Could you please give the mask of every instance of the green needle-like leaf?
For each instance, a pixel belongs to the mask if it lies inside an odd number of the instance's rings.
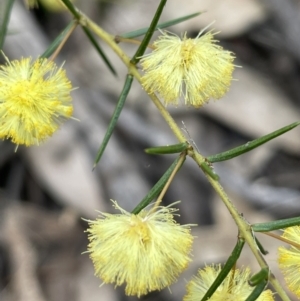
[[[169,154],[180,153],[185,150],[189,147],[189,144],[185,142],[186,143],[181,143],[172,145],[156,147],[149,148],[145,149],[145,152],[148,154]]]
[[[93,168],[94,168],[101,158],[103,154],[111,136],[117,123],[119,117],[124,106],[127,97],[131,87],[133,79],[133,76],[128,74],[126,78],[124,86],[119,98],[117,105],[115,109],[104,138],[97,154]]]
[[[173,171],[177,165],[180,159],[180,155],[172,164],[160,179],[152,188],[149,192],[143,199],[133,210],[131,213],[136,214],[137,214],[144,208],[149,204],[153,201],[152,200],[156,198],[159,194],[165,185]]]
[[[167,0],[161,0],[161,1],[158,7],[151,23],[146,33],[144,38],[141,43],[135,54],[131,60],[131,63],[135,65],[136,64],[138,63],[141,57],[144,53],[150,41],[155,30],[160,17]]]
[[[257,244],[257,246],[262,254],[265,255],[267,255],[269,252],[266,250],[264,248],[260,242],[257,238],[258,237],[254,236],[256,244]]]
[[[239,239],[235,247],[224,266],[215,280],[211,286],[201,300],[201,301],[205,301],[211,298],[211,297],[224,280],[231,270],[233,266],[234,266],[240,255],[243,248],[245,242],[243,239]]]
[[[94,46],[96,50],[103,60],[112,73],[116,76],[117,74],[116,70],[114,68],[105,54],[96,40],[93,36],[89,29],[83,26],[82,27],[82,28],[85,33],[92,44]]]
[[[262,282],[263,281],[267,281],[269,276],[269,269],[267,266],[266,268],[262,268],[259,272],[252,276],[250,280],[249,281],[249,285],[251,286],[255,286]]]
[[[1,0],[0,3],[0,50],[2,49],[4,42],[10,17],[11,10],[14,2],[14,0],[7,0],[5,1]]]
[[[267,281],[265,280],[263,281],[257,285],[251,293],[247,298],[245,301],[255,301],[261,294],[264,290],[267,285]]]
[[[295,217],[293,218],[283,219],[265,223],[261,223],[253,224],[252,226],[252,230],[255,232],[267,232],[275,230],[283,229],[289,227],[300,225],[300,217]]]
[[[70,0],[61,0],[66,6],[71,13],[72,13],[75,18],[75,19],[79,20],[80,19],[80,15],[77,10],[77,9],[74,5]]]
[[[200,12],[196,13],[195,13],[188,15],[175,19],[165,22],[160,23],[156,26],[155,30],[160,29],[166,28],[183,22],[187,20],[195,17],[200,15],[202,13]],[[144,27],[146,28],[143,28],[133,31],[119,35],[120,37],[127,38],[129,39],[138,37],[143,35],[148,31],[149,27]]]
[[[205,171],[212,179],[213,177],[213,179],[218,181],[219,179],[219,175],[217,175],[214,171],[207,163],[203,162],[200,166],[204,172]]]
[[[98,53],[101,57],[109,69],[114,75],[118,75],[117,74],[114,68],[105,54],[88,28],[87,28],[81,24],[80,24],[83,30],[92,44],[95,48]],[[70,0],[61,0],[66,6],[68,9],[73,15],[76,20],[78,20],[80,19],[80,15],[77,10],[77,9],[74,5]]]
[[[267,135],[251,141],[245,144],[219,154],[207,157],[207,160],[212,163],[217,162],[228,160],[243,154],[250,151],[255,148],[281,135],[287,132],[296,127],[300,124],[300,122],[295,122],[278,130],[271,133]]]
[[[77,21],[73,20],[72,20],[67,26],[55,39],[47,49],[40,57],[43,58],[49,58],[55,51],[64,39],[74,25]]]

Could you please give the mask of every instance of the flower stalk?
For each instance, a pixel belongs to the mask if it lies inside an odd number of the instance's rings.
[[[173,180],[174,177],[182,165],[186,158],[186,152],[184,152],[180,154],[180,158],[176,166],[172,172],[169,178],[161,192],[156,201],[154,206],[153,206],[152,210],[155,211],[162,201],[163,198],[170,185]]]

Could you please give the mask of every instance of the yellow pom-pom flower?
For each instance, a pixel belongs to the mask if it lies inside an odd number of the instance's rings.
[[[243,301],[250,295],[254,288],[250,286],[248,282],[251,277],[249,268],[242,269],[231,270],[227,276],[208,301],[222,301],[226,300]],[[187,285],[187,293],[182,300],[186,301],[198,301],[202,299],[206,293],[217,277],[221,270],[221,265],[213,265],[211,266],[207,266],[203,269],[198,271],[198,273]],[[255,300],[260,301],[273,301],[273,295],[270,290],[266,290]]]
[[[280,247],[279,250],[279,266],[284,275],[286,283],[289,289],[293,292],[300,298],[300,249],[295,246],[288,247],[290,248]],[[285,229],[282,237],[296,244],[300,245],[300,226],[294,226]]]
[[[142,84],[145,90],[149,93],[153,93],[158,92],[164,100],[165,104],[171,104],[178,105],[178,98],[183,94],[185,99],[185,104],[190,105],[195,107],[199,107],[206,103],[210,98],[219,99],[226,93],[230,85],[234,68],[233,62],[234,58],[232,52],[226,51],[220,46],[216,44],[217,40],[214,40],[214,33],[210,32],[203,35],[199,34],[195,39],[187,38],[185,33],[182,39],[178,36],[165,33],[154,42],[154,51],[144,56],[141,61],[142,68],[146,72],[142,78]]]
[[[170,285],[177,280],[178,275],[186,268],[190,260],[190,254],[193,237],[191,234],[189,225],[181,225],[175,222],[173,216],[176,209],[168,207],[158,207],[154,210],[150,208],[142,210],[138,215],[132,214],[119,207],[117,203],[113,202],[116,209],[120,210],[121,214],[115,214],[101,213],[100,218],[94,221],[89,221],[90,226],[87,231],[90,242],[88,246],[88,251],[95,267],[95,275],[101,278],[104,283],[115,283],[117,287],[126,283],[125,293],[128,295],[137,295],[138,297],[154,290],[160,290]]]
[[[71,117],[73,110],[70,93],[72,89],[71,83],[66,76],[66,72],[62,67],[58,68],[55,63],[46,59],[38,59],[32,62],[32,58],[24,58],[20,60],[10,61],[6,58],[7,64],[0,67],[0,139],[11,139],[15,144],[19,145],[23,144],[27,146],[38,144],[54,133],[63,119]]]

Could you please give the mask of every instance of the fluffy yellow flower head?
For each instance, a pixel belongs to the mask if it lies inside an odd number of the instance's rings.
[[[59,125],[63,118],[69,118],[72,114],[73,110],[70,93],[72,89],[72,85],[66,76],[65,70],[56,66],[55,63],[46,59],[38,59],[32,63],[31,58],[24,58],[20,60],[10,61],[6,58],[7,64],[0,67],[0,118],[1,122],[0,131],[0,139],[8,138],[18,145],[23,144],[27,146],[37,144],[53,134],[58,129]]]
[[[229,273],[222,283],[208,301],[244,301],[250,295],[254,288],[249,285],[248,282],[251,277],[249,268],[246,268],[242,270],[237,269]],[[182,300],[187,301],[198,301],[202,299],[222,269],[220,265],[211,266],[207,266],[203,269],[198,271],[198,275],[193,278],[187,285],[187,293]],[[270,290],[266,290],[255,300],[260,301],[273,301],[273,295]]]
[[[170,285],[175,282],[178,276],[187,266],[190,260],[190,254],[193,238],[191,234],[189,225],[181,225],[175,222],[173,216],[176,209],[167,207],[158,207],[154,212],[153,208],[143,210],[137,215],[132,214],[119,207],[117,203],[113,202],[116,209],[120,210],[121,214],[115,214],[101,213],[100,218],[95,221],[89,221],[91,227],[87,230],[90,242],[88,246],[88,251],[95,267],[95,274],[102,279],[104,283],[115,283],[117,287],[126,282],[125,294],[130,295],[137,295],[138,297],[154,290],[160,290]]]
[[[210,98],[219,99],[226,93],[230,85],[234,68],[233,61],[234,57],[232,53],[224,50],[221,46],[216,45],[217,40],[214,40],[214,33],[209,32],[205,34],[197,37],[195,39],[187,38],[185,33],[182,39],[177,36],[164,33],[153,43],[154,51],[142,58],[141,63],[145,73],[142,79],[142,83],[145,90],[149,93],[153,93],[158,92],[164,100],[166,105],[171,104],[178,105],[178,99],[183,93],[185,100],[185,104],[190,105],[195,107],[199,107],[206,103]]]
[[[287,284],[288,288],[293,292],[300,298],[300,249],[293,246],[289,247],[291,248],[279,247],[279,266],[283,273]],[[300,226],[295,226],[286,228],[282,236],[287,239],[300,245]]]

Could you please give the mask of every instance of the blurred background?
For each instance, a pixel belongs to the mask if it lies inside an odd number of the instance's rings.
[[[123,287],[114,289],[113,285],[104,285],[100,288],[101,281],[94,276],[93,266],[87,254],[80,255],[86,250],[87,242],[85,231],[87,223],[80,218],[94,219],[99,211],[114,212],[109,199],[117,200],[122,207],[129,211],[142,199],[174,160],[174,156],[151,156],[144,153],[146,147],[177,143],[175,138],[141,87],[134,83],[116,129],[101,161],[92,173],[94,159],[123,86],[126,70],[117,56],[100,41],[118,74],[115,78],[102,61],[81,30],[77,28],[55,61],[64,65],[73,84],[74,115],[80,121],[68,120],[53,137],[38,147],[20,147],[14,152],[15,146],[9,141],[0,141],[0,301],[51,301],[138,300],[124,295]],[[160,21],[165,21],[201,11],[203,15],[168,29],[179,35],[186,31],[190,37],[195,37],[200,30],[215,20],[212,28],[220,32],[217,37],[223,47],[236,53],[236,70],[230,91],[222,100],[213,101],[198,110],[181,106],[168,108],[179,125],[183,123],[202,154],[210,155],[235,147],[300,119],[300,0],[294,0],[200,0],[169,0]],[[220,175],[222,184],[240,211],[250,223],[300,215],[300,129],[296,129],[250,153],[230,161],[215,164],[215,170]],[[185,292],[185,285],[198,268],[211,263],[224,263],[236,243],[237,230],[229,214],[193,161],[188,159],[176,177],[164,199],[165,205],[181,199],[179,223],[199,224],[192,231],[196,237],[193,252],[193,260],[188,269],[171,288],[172,295],[167,289],[144,296],[141,300],[181,300]],[[44,52],[53,40],[72,19],[68,12],[54,10],[45,2],[39,4],[39,8],[28,11],[22,1],[15,0],[3,51],[10,60],[31,56],[35,58]],[[111,34],[116,35],[149,25],[159,1],[116,0],[112,1],[76,0],[78,7]],[[269,253],[266,258],[276,276],[283,282],[276,263],[278,242],[267,237],[258,236]],[[250,265],[255,273],[260,268],[246,246],[237,265]],[[136,46],[129,44],[120,44],[130,56],[134,54]]]

